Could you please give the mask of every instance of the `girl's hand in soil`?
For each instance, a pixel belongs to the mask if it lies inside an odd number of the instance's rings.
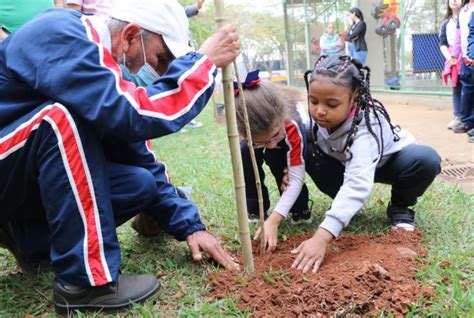
[[[317,272],[324,258],[327,244],[332,240],[333,236],[330,232],[320,227],[313,237],[303,242],[295,249],[290,253],[294,254],[298,254],[296,258],[291,267],[291,268],[301,270],[305,273],[312,268],[313,268],[312,272],[315,273]]]
[[[278,228],[280,223],[283,218],[283,216],[277,212],[275,210],[264,223],[265,235],[264,239],[266,247],[268,244],[267,252],[275,250],[277,245],[278,237]],[[261,233],[261,228],[258,228],[254,237],[254,240],[258,239]]]

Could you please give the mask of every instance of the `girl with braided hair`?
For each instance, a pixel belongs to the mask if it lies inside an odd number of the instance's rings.
[[[422,195],[440,171],[440,158],[436,151],[427,146],[417,145],[413,136],[392,123],[389,114],[380,102],[372,97],[370,90],[370,69],[361,65],[359,61],[348,56],[321,57],[316,63],[314,69],[305,75],[308,90],[309,110],[312,121],[310,125],[306,170],[321,191],[333,198],[332,204],[323,221],[312,238],[303,242],[292,253],[297,254],[292,267],[297,269],[317,271],[323,259],[328,242],[339,235],[342,229],[347,226],[353,216],[361,210],[372,189],[374,182],[378,182],[392,185],[391,200],[387,209],[388,221],[393,228],[411,231],[415,228],[414,211],[408,207],[415,205],[418,197]]]

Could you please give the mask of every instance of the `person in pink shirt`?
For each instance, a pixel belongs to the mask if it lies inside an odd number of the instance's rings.
[[[461,119],[461,96],[462,86],[459,79],[462,61],[460,31],[458,18],[462,5],[462,0],[447,0],[447,11],[440,29],[439,39],[440,49],[446,61],[443,73],[443,79],[447,85],[449,76],[451,79],[453,113],[454,117],[448,124],[447,128],[452,129],[462,124]]]
[[[90,14],[106,18],[109,16],[112,6],[112,0],[66,0],[67,8],[77,10],[82,12],[86,14]]]

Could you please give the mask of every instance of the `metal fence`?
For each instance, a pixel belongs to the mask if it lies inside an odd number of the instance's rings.
[[[444,64],[444,59],[439,49],[438,35],[441,23],[446,12],[447,0],[361,0],[357,1],[343,0],[336,1],[316,0],[283,0],[287,38],[288,74],[290,84],[299,86],[303,85],[302,74],[306,69],[311,68],[319,53],[317,45],[317,41],[322,34],[327,23],[333,22],[337,31],[342,32],[348,28],[347,10],[352,6],[358,6],[363,12],[368,28],[366,38],[369,48],[369,54],[368,65],[380,75],[380,79],[374,82],[375,87],[382,90],[397,90],[422,94],[445,95],[449,94],[451,89],[443,84],[442,77],[442,71]]]
[[[441,75],[444,64],[444,58],[440,52],[438,35],[446,10],[446,5],[447,1],[441,0],[427,0],[421,1],[409,0],[405,0],[401,2],[401,17],[402,23],[400,29],[397,33],[397,44],[394,49],[399,50],[400,64],[401,89],[409,91],[444,94],[448,94],[451,90],[443,84]]]

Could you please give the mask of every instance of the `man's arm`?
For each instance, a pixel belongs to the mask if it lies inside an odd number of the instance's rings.
[[[226,253],[217,240],[211,234],[207,232],[199,214],[197,206],[190,201],[177,195],[175,187],[171,185],[165,165],[157,162],[153,151],[147,143],[143,142],[124,144],[118,144],[114,142],[106,144],[113,149],[108,149],[108,155],[116,158],[128,164],[133,164],[145,168],[152,173],[155,178],[157,187],[156,200],[145,213],[157,221],[161,229],[172,235],[177,239],[182,241],[186,240],[191,253],[194,260],[199,261],[203,258],[201,251],[208,253],[212,258],[227,269],[233,270],[238,269],[238,266],[230,255]]]
[[[202,111],[213,91],[216,68],[214,64],[227,63],[235,58],[239,49],[226,49],[217,54],[217,48],[226,48],[225,39],[221,41],[215,37],[207,45],[203,44],[203,53],[213,56],[213,60],[198,52],[190,53],[172,62],[163,77],[153,85],[146,88],[138,88],[133,84],[122,79],[120,69],[108,50],[104,48],[96,31],[86,16],[79,19],[56,12],[44,15],[47,19],[40,19],[19,31],[7,49],[8,63],[9,70],[30,85],[33,89],[73,110],[81,117],[101,131],[128,141],[135,141],[151,139],[177,131]],[[44,23],[50,23],[51,27],[46,37],[43,30]],[[67,19],[62,22],[54,22],[60,18]],[[226,38],[225,29],[220,38]]]

